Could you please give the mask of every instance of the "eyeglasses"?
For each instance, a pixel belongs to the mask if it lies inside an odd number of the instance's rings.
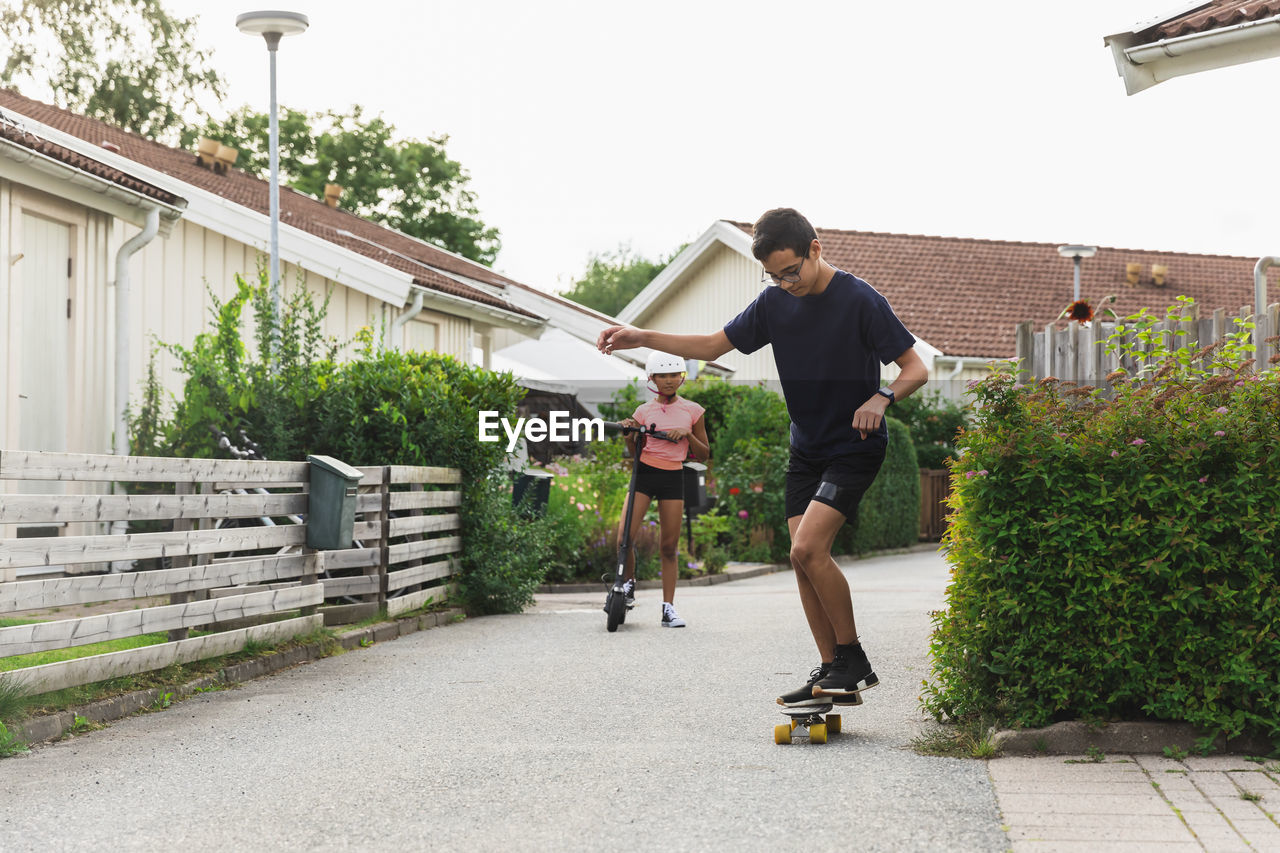
[[[804,262],[807,258],[807,254],[791,271],[777,274],[766,272],[760,281],[776,285],[782,283],[795,283],[799,282],[801,277],[800,272]]]

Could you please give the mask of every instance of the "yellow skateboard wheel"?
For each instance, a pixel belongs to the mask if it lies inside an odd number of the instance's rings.
[[[819,744],[826,743],[828,731],[826,723],[814,723],[809,728],[809,736],[810,742]]]
[[[790,744],[792,740],[791,735],[791,727],[786,724],[780,724],[775,727],[774,734],[775,744]]]
[[[826,718],[826,723],[829,733],[833,734],[842,732],[842,719],[840,714],[829,714]]]

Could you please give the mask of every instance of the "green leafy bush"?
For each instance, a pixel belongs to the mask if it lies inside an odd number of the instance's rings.
[[[358,337],[353,360],[337,362],[338,343],[321,335],[328,302],[319,304],[301,287],[284,299],[279,326],[275,325],[265,271],[254,285],[237,276],[237,294],[224,304],[214,299],[213,328],[197,336],[191,347],[160,344],[177,358],[184,379],[183,393],[167,416],[153,362],[139,407],[129,415],[130,441],[135,454],[206,457],[220,454],[210,434],[211,426],[233,435],[243,428],[271,460],[303,459],[307,454],[327,454],[353,465],[404,465],[457,467],[463,472],[461,604],[474,614],[523,608],[542,577],[542,563],[552,531],[549,521],[519,522],[512,511],[502,442],[479,442],[477,430],[479,411],[514,412],[523,392],[512,377],[464,364],[445,354],[376,350],[368,330]],[[244,308],[252,308],[257,347],[253,353],[244,346],[242,328]]]
[[[945,539],[953,572],[946,611],[935,617],[932,679],[925,683],[923,705],[941,719],[995,718],[1018,726],[1039,726],[1063,719],[1147,718],[1188,721],[1212,736],[1256,732],[1280,742],[1280,585],[1276,555],[1280,548],[1280,382],[1275,371],[1253,377],[1244,366],[1226,375],[1204,368],[1210,352],[1169,349],[1161,366],[1140,365],[1141,383],[1130,382],[1117,370],[1109,394],[1047,380],[1034,387],[1019,386],[1008,372],[998,372],[976,385],[977,424],[961,438],[962,457],[953,467],[952,523]]]
[[[863,497],[854,519],[842,529],[836,543],[839,553],[862,554],[878,550],[908,547],[918,541],[920,530],[920,477],[916,451],[906,425],[893,418],[886,418],[889,435],[889,443],[885,460],[874,482]]]
[[[914,446],[919,467],[926,469],[940,469],[945,467],[948,461],[957,457],[955,442],[960,431],[966,426],[967,418],[965,409],[952,400],[945,398],[937,391],[916,394],[893,404],[893,417],[903,422],[909,429],[911,442]]]

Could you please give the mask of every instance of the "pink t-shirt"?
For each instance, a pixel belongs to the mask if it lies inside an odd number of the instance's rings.
[[[679,428],[692,432],[693,425],[702,417],[705,408],[696,403],[678,396],[671,403],[665,404],[656,399],[639,406],[633,415],[634,419],[644,425],[656,424],[659,430]],[[653,467],[666,470],[675,470],[681,468],[688,455],[689,443],[687,437],[675,443],[663,439],[647,438],[641,457],[642,462]]]

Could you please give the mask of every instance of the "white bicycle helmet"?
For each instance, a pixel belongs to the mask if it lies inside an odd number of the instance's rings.
[[[684,359],[675,355],[655,350],[650,353],[646,362],[646,374],[650,377],[656,374],[671,373],[687,373],[687,367]]]

